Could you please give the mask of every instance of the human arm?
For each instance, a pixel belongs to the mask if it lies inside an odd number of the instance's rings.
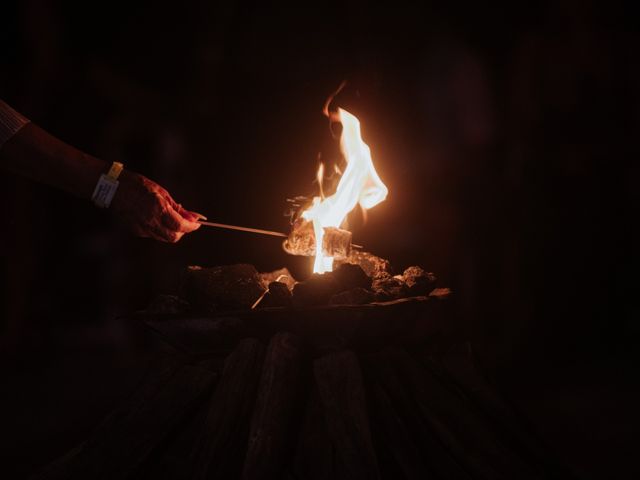
[[[84,199],[91,200],[99,178],[109,170],[110,163],[87,154],[63,142],[16,113],[0,100],[0,165],[8,170],[38,182],[50,185]],[[119,185],[112,202],[110,208],[128,227],[134,234],[145,237],[151,237],[161,241],[176,242],[186,233],[196,230],[200,225],[197,221],[201,216],[185,209],[174,201],[170,194],[158,184],[136,173],[124,170],[119,178]]]

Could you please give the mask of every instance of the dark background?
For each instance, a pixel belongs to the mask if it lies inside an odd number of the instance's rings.
[[[314,178],[320,152],[326,161],[335,158],[335,146],[320,108],[344,78],[350,82],[336,102],[359,117],[378,172],[390,189],[388,200],[371,211],[366,225],[355,216],[352,223],[355,240],[399,267],[421,264],[455,291],[457,308],[491,377],[557,452],[582,478],[638,478],[640,467],[633,461],[639,388],[636,346],[640,336],[638,297],[638,242],[640,98],[640,39],[629,2],[562,1],[493,3],[448,1],[409,6],[396,1],[379,7],[355,0],[334,4],[265,6],[264,2],[63,2],[30,0],[4,3],[0,9],[0,97],[62,140],[108,161],[117,160],[163,185],[184,205],[217,221],[285,231],[286,197],[315,194]],[[0,450],[10,478],[20,478],[73,446],[135,385],[156,348],[143,330],[122,317],[146,306],[154,295],[175,290],[181,269],[187,264],[216,265],[247,261],[262,271],[288,266],[299,279],[310,273],[310,260],[286,256],[275,238],[203,229],[171,246],[129,236],[108,214],[68,195],[1,172],[1,237],[2,421]]]

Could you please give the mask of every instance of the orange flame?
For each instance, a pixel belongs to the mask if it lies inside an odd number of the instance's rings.
[[[302,213],[302,217],[313,222],[316,243],[316,255],[314,265],[314,273],[324,273],[333,270],[333,257],[324,256],[322,248],[324,232],[324,228],[329,227],[339,228],[350,211],[358,204],[364,209],[368,209],[385,200],[388,190],[378,175],[374,167],[369,146],[362,140],[359,120],[353,115],[345,110],[338,108],[337,119],[343,126],[340,142],[341,150],[347,163],[346,169],[339,182],[335,193],[327,198],[314,197],[311,207]],[[319,184],[322,185],[323,168],[322,164],[318,173]]]

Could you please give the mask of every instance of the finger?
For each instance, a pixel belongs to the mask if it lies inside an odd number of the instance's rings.
[[[180,204],[178,204],[178,209],[177,211],[185,218],[194,222],[197,222],[201,220],[207,220],[207,217],[199,213],[187,210]]]
[[[186,219],[170,206],[167,207],[162,216],[162,222],[164,226],[175,232],[179,232],[188,233],[200,228],[201,225],[197,222]]]
[[[207,220],[207,217],[197,212],[190,211],[192,212],[189,212],[197,216],[198,218],[198,220]]]
[[[204,215],[194,212],[192,212],[186,209],[179,203],[178,203],[167,193],[166,199],[174,209],[177,212],[182,216],[188,220],[193,222],[197,222],[199,220],[206,220],[206,217]]]
[[[190,211],[184,208],[181,204],[176,202],[170,194],[165,190],[161,187],[160,193],[164,198],[171,206],[177,212],[186,219],[193,222],[197,222],[199,220],[207,220],[207,217],[199,213]]]
[[[168,237],[167,240],[169,243],[176,243],[184,236],[184,232],[170,232]]]
[[[158,225],[153,224],[145,225],[147,236],[152,238],[158,241],[168,242],[168,238],[165,232],[165,230]]]
[[[174,243],[178,241],[183,235],[183,233],[172,230],[168,228],[161,224],[155,225],[149,225],[148,228],[149,235],[156,240],[168,243]]]
[[[180,208],[182,206],[178,204],[169,193],[169,192],[163,189],[161,189],[160,193],[163,198],[174,208],[177,212]]]
[[[193,213],[185,209],[182,205],[178,204],[176,210],[181,216],[188,220],[193,222],[197,222],[199,219],[199,217]]]

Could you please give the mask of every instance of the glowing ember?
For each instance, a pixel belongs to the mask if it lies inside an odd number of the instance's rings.
[[[388,190],[378,175],[373,164],[369,146],[361,139],[360,123],[356,117],[343,109],[338,109],[337,118],[343,125],[340,143],[341,150],[347,163],[346,169],[339,182],[335,193],[325,198],[315,197],[311,207],[302,213],[302,217],[313,222],[315,237],[316,254],[314,265],[314,273],[324,273],[333,270],[333,257],[325,256],[323,252],[323,245],[324,229],[328,227],[340,228],[348,213],[358,204],[364,209],[368,209],[385,200]],[[318,174],[320,189],[322,195],[322,181],[324,168],[321,164]]]

